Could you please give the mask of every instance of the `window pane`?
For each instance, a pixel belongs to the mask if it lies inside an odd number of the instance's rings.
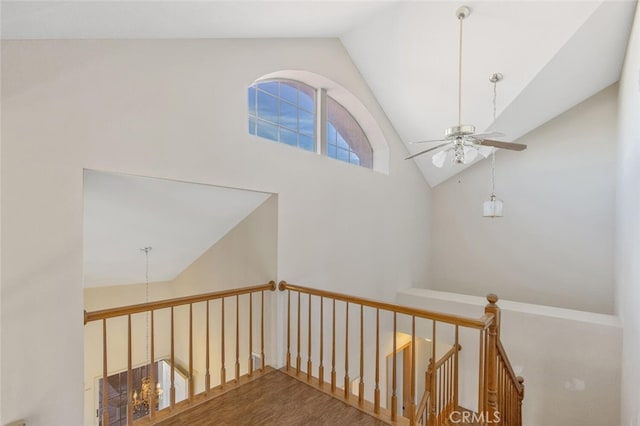
[[[286,82],[280,82],[280,98],[286,100],[296,105],[298,104],[298,90],[295,84]]]
[[[364,132],[358,123],[350,113],[340,104],[330,97],[327,97],[327,120],[329,125],[327,135],[327,145],[335,144],[338,147],[337,154],[338,159],[369,168],[373,167],[373,151],[369,142]],[[335,128],[335,133],[331,130]],[[345,153],[350,154],[345,157]]]
[[[282,128],[280,130],[280,141],[292,146],[298,146],[298,143],[297,138],[298,134],[295,132]]]
[[[315,142],[315,89],[299,82],[288,80],[273,80],[260,82],[249,88],[247,93],[249,114],[248,121],[249,133],[272,140],[278,141],[292,146],[296,146],[309,151],[315,151],[316,147]]]
[[[270,82],[266,82],[260,83],[258,84],[258,88],[265,91],[270,93],[276,96],[278,96],[278,82],[276,81],[268,81]]]
[[[311,88],[306,86],[300,85],[299,100],[299,106],[303,109],[309,111],[315,111],[315,93]]]
[[[293,130],[297,131],[298,127],[298,108],[288,102],[280,101],[280,113],[279,117],[280,121],[279,124]]]
[[[337,136],[337,146],[341,148],[349,150],[350,148],[349,144],[348,144],[340,133],[338,133]]]
[[[278,130],[277,126],[258,119],[257,128],[257,135],[262,137],[276,141],[278,140]]]
[[[313,136],[314,134],[314,114],[312,113],[301,110],[299,110],[299,129],[300,133],[301,133]]]
[[[337,158],[337,150],[336,145],[330,144],[332,145],[328,145],[327,150],[327,154],[328,156],[333,158]]]
[[[272,122],[277,123],[278,107],[278,103],[276,98],[267,94],[263,92],[259,91],[258,94],[258,117]]]
[[[337,159],[342,161],[349,162],[349,151],[347,150],[338,148],[337,153]]]
[[[314,140],[311,136],[300,135],[300,148],[304,149],[308,151],[314,151],[315,147],[314,144]]]
[[[335,127],[331,124],[329,122],[328,127],[328,135],[327,133],[328,143],[331,144],[336,144],[336,137],[337,133]]]
[[[256,90],[253,86],[248,89],[248,110],[250,115],[256,115],[256,98],[255,100],[256,94]]]

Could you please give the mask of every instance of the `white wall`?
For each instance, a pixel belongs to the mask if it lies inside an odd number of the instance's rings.
[[[430,288],[478,296],[493,293],[510,300],[603,313],[613,313],[613,244],[614,226],[617,88],[613,85],[516,141],[529,146],[523,152],[501,151],[496,154],[496,194],[505,201],[505,217],[497,219],[482,218],[482,204],[490,195],[491,160],[483,161],[434,188],[432,203],[432,254]]]
[[[497,303],[501,308],[501,339],[516,373],[525,379],[525,399],[523,405],[523,424],[529,426],[591,426],[614,425],[619,424],[620,376],[621,372],[619,360],[622,343],[622,330],[618,318],[613,316],[501,300]],[[400,304],[475,318],[482,316],[487,302],[483,298],[422,289],[410,289],[399,292],[397,300]],[[478,333],[461,328],[460,333],[461,405],[473,409],[477,396],[477,378],[468,376],[469,371],[478,375]]]
[[[429,247],[429,191],[414,163],[402,160],[407,152],[338,40],[290,40],[20,41],[2,42],[2,297],[2,422],[25,417],[30,425],[43,425],[64,417],[70,425],[82,423],[83,372],[82,275],[82,172],[85,168],[258,190],[279,194],[278,241],[278,279],[382,299],[391,299],[398,287],[426,282]],[[351,91],[370,111],[380,125],[390,147],[389,176],[247,135],[245,88],[257,77],[282,69],[303,69],[324,75]]]
[[[640,393],[637,388],[640,381],[640,310],[640,122],[640,8],[636,7],[635,20],[620,81],[619,102],[619,135],[620,143],[618,153],[616,256],[615,278],[616,284],[616,307],[624,325],[623,357],[622,404],[621,426],[640,426]]]

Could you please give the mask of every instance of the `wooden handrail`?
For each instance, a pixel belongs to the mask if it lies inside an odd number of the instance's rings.
[[[435,364],[435,369],[437,369],[456,353],[462,350],[462,346],[458,344],[458,347],[456,352],[456,347],[454,346],[438,360]]]
[[[498,355],[503,361],[506,367],[511,381],[516,388],[519,395],[522,395],[524,391],[524,387],[521,382],[521,377],[517,376],[513,370],[511,363],[502,344],[502,342],[498,339],[497,345]]]
[[[288,290],[329,298],[346,302],[394,312],[445,323],[457,325],[477,329],[485,329],[493,322],[494,316],[490,314],[486,314],[477,319],[414,308],[384,302],[380,302],[364,298],[346,295],[339,293],[305,287],[281,281],[278,286],[280,291]]]
[[[164,300],[160,301],[99,310],[90,312],[84,311],[84,324],[93,321],[118,317],[120,316],[179,306],[239,295],[267,290],[274,291],[276,287],[274,280],[265,284],[202,294],[198,295]]]
[[[428,388],[424,393],[421,399],[420,403],[416,412],[416,418],[417,420],[421,419],[427,407],[428,402],[430,395],[430,391]]]

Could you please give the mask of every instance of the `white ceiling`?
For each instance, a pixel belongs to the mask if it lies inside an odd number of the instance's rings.
[[[149,256],[149,281],[166,281],[174,278],[267,199],[270,194],[213,186],[85,170],[84,178],[84,287],[91,287],[137,283],[145,282],[145,255],[140,249],[146,246],[152,246]]]

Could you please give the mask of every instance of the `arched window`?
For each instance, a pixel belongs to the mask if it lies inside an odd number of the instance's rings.
[[[312,87],[299,82],[287,80],[272,80],[257,82],[248,89],[249,121],[249,133],[268,139],[277,141],[309,151],[315,151],[315,118],[316,114],[315,101],[315,91]]]
[[[291,145],[348,163],[372,169],[374,165],[374,152],[365,132],[350,111],[332,97],[327,95],[327,90],[345,95],[333,85],[328,89],[316,80],[309,85],[293,79],[277,78],[269,78],[256,81],[248,90],[248,122],[250,134]]]

